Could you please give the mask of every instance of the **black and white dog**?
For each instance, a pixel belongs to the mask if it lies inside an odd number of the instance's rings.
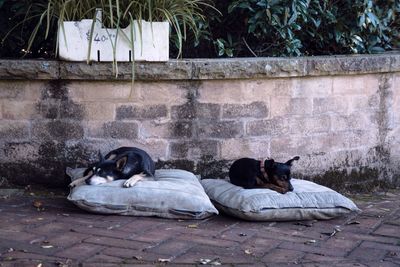
[[[99,161],[93,164],[85,170],[83,177],[75,180],[70,184],[70,188],[80,184],[85,183],[89,185],[98,185],[120,179],[127,179],[124,183],[124,187],[131,187],[147,176],[154,177],[155,171],[155,164],[151,157],[144,150],[134,147],[121,147],[108,153],[104,158],[99,151]]]

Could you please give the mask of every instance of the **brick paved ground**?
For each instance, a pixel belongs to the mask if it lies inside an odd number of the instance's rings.
[[[201,221],[189,221],[131,217],[94,215],[82,211],[66,201],[65,197],[53,196],[23,195],[0,199],[0,266],[153,266],[157,265],[178,266],[202,265],[201,261],[212,265],[235,266],[400,266],[400,190],[384,194],[358,196],[354,199],[363,212],[356,216],[349,216],[328,221],[263,223],[247,222],[224,216],[217,216]],[[34,205],[44,208],[40,212]]]

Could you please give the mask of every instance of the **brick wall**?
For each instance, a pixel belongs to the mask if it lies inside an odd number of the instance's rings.
[[[133,85],[129,79],[129,71],[123,71],[118,79],[108,77],[103,64],[91,66],[80,63],[40,62],[23,62],[30,68],[25,74],[22,67],[16,67],[15,61],[2,61],[0,66],[0,176],[18,184],[42,183],[52,186],[63,186],[68,183],[64,173],[65,166],[84,166],[95,159],[98,149],[104,153],[120,146],[135,146],[146,149],[157,162],[157,168],[183,168],[205,177],[224,178],[232,160],[242,157],[262,158],[268,156],[282,162],[298,154],[301,159],[293,166],[294,176],[313,180],[340,190],[371,190],[377,187],[399,186],[400,162],[400,58],[397,54],[378,57],[358,57],[355,62],[362,62],[354,67],[354,59],[341,59],[323,58],[296,60],[296,64],[268,59],[257,60],[212,61],[207,64],[203,61],[171,61],[165,71],[162,64],[155,65],[147,64],[137,65],[138,78]],[[221,64],[227,68],[221,75]]]

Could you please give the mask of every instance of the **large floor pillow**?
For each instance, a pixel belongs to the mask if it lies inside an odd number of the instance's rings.
[[[246,189],[232,184],[228,181],[219,179],[204,179],[201,182],[206,192],[217,208],[219,210],[227,214],[247,220],[256,221],[282,221],[301,220],[324,219],[329,219],[359,210],[355,204],[349,199],[333,190],[309,181],[296,179],[291,180],[294,190],[285,194],[281,194],[268,189]]]
[[[139,182],[134,186],[130,188],[124,188],[123,185],[124,180],[117,180],[109,183],[98,185],[80,185],[72,189],[68,197],[68,199],[79,207],[85,210],[96,213],[141,216],[154,216],[166,218],[193,219],[202,219],[218,213],[203,189],[197,178],[193,173],[182,170],[172,169],[167,170],[156,170],[155,176],[156,180],[144,180]],[[67,173],[73,180],[83,176],[84,169],[75,169],[67,168]]]

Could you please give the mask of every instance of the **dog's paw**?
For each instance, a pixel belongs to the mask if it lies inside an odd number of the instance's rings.
[[[140,180],[137,179],[132,178],[128,179],[124,182],[123,187],[127,188],[132,187]]]
[[[134,185],[145,177],[145,174],[141,173],[139,174],[137,174],[126,180],[123,185],[126,188],[133,187]]]

